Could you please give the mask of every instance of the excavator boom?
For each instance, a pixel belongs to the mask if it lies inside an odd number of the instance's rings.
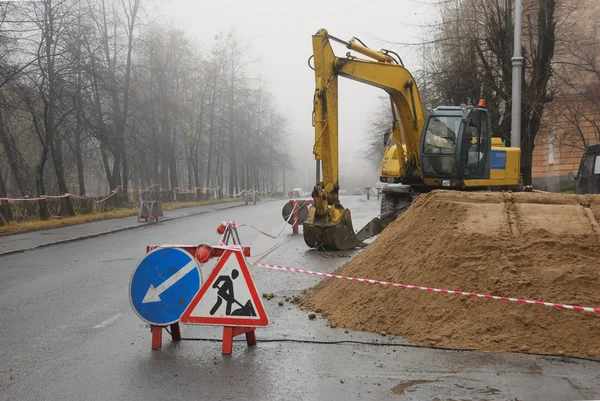
[[[303,222],[304,240],[309,247],[333,250],[342,250],[351,249],[361,245],[361,241],[354,233],[350,211],[341,205],[338,194],[339,188],[338,155],[338,75],[383,89],[389,94],[399,114],[402,130],[406,134],[403,139],[398,121],[394,121],[393,134],[397,143],[406,145],[399,147],[401,153],[405,147],[407,153],[400,156],[408,162],[403,164],[403,173],[408,177],[419,178],[419,151],[420,135],[424,119],[420,98],[412,75],[395,59],[382,51],[376,51],[357,43],[355,39],[346,42],[329,35],[326,30],[320,30],[312,38],[315,79],[314,108],[313,123],[315,130],[315,141],[313,152],[316,160],[317,182],[312,193],[314,204],[309,210],[307,219]],[[367,60],[349,56],[342,58],[336,57],[330,44],[330,40],[342,43],[348,48],[366,56],[372,60]],[[363,230],[362,238],[367,233]]]

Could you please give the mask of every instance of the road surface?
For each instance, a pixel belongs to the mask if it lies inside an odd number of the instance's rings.
[[[257,330],[258,346],[249,349],[243,342],[235,342],[232,356],[221,356],[219,328],[182,325],[182,334],[187,340],[175,344],[165,335],[162,351],[151,351],[149,327],[132,312],[128,296],[129,281],[133,270],[144,254],[146,245],[169,243],[215,243],[218,239],[215,229],[222,220],[232,220],[253,225],[275,235],[283,228],[281,213],[282,201],[273,201],[193,216],[143,228],[39,249],[0,258],[0,400],[181,400],[200,399],[223,400],[292,400],[385,400],[567,400],[600,399],[600,363],[576,360],[506,354],[450,351],[408,347],[404,339],[328,328],[324,319],[311,320],[293,304],[277,305],[283,296],[294,295],[318,282],[318,277],[251,268],[259,292],[273,292],[277,297],[264,303],[272,325]],[[350,259],[353,251],[326,256],[306,249],[301,236],[291,236],[291,227],[286,226],[279,240],[270,239],[249,227],[239,228],[243,242],[251,246],[255,257],[250,260],[330,272]],[[349,196],[342,201],[352,210],[356,230],[378,212],[378,201]],[[318,344],[347,340],[365,343]]]

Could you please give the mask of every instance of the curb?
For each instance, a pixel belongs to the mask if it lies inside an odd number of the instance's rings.
[[[29,248],[18,249],[0,253],[0,258],[6,256],[35,250],[51,246],[64,244],[107,235],[120,232],[144,228],[180,219],[209,213],[241,207],[247,205],[244,204],[240,205],[229,206],[216,210],[202,211],[182,216],[164,219],[157,222],[147,223],[143,225],[139,225],[120,228],[99,233],[96,233],[82,236],[39,245]],[[274,199],[272,200],[264,200],[260,202],[268,202],[280,199]]]

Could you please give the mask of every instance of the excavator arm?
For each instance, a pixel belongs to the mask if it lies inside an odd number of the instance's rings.
[[[413,77],[399,62],[383,51],[376,51],[360,44],[354,39],[347,42],[329,35],[327,31],[322,29],[312,36],[315,79],[314,107],[313,124],[315,128],[315,142],[313,151],[316,161],[316,184],[312,193],[314,202],[304,223],[304,240],[309,247],[336,250],[350,249],[360,245],[352,226],[350,211],[342,206],[338,198],[339,184],[338,159],[338,75],[382,89],[389,94],[400,121],[395,118],[392,130],[396,142],[401,175],[406,181],[419,180],[422,175],[419,168],[419,156],[420,138],[424,117],[420,96]],[[370,58],[370,60],[356,58],[348,53],[345,58],[336,57],[331,46],[331,40],[344,44],[347,48]]]

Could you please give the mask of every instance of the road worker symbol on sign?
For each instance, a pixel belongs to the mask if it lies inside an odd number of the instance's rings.
[[[235,299],[233,282],[239,275],[238,270],[233,269],[231,273],[231,278],[227,275],[222,275],[218,277],[216,282],[211,287],[218,289],[216,302],[210,311],[210,315],[213,316],[221,306],[224,300],[226,303],[226,310],[225,314],[228,316],[257,316],[250,300],[247,301],[245,305],[243,305]],[[241,307],[231,312],[232,307],[235,303]]]
[[[196,324],[219,325],[237,327],[266,327],[269,323],[260,297],[253,281],[242,251],[235,248],[225,250],[225,251],[181,318],[181,323]]]

